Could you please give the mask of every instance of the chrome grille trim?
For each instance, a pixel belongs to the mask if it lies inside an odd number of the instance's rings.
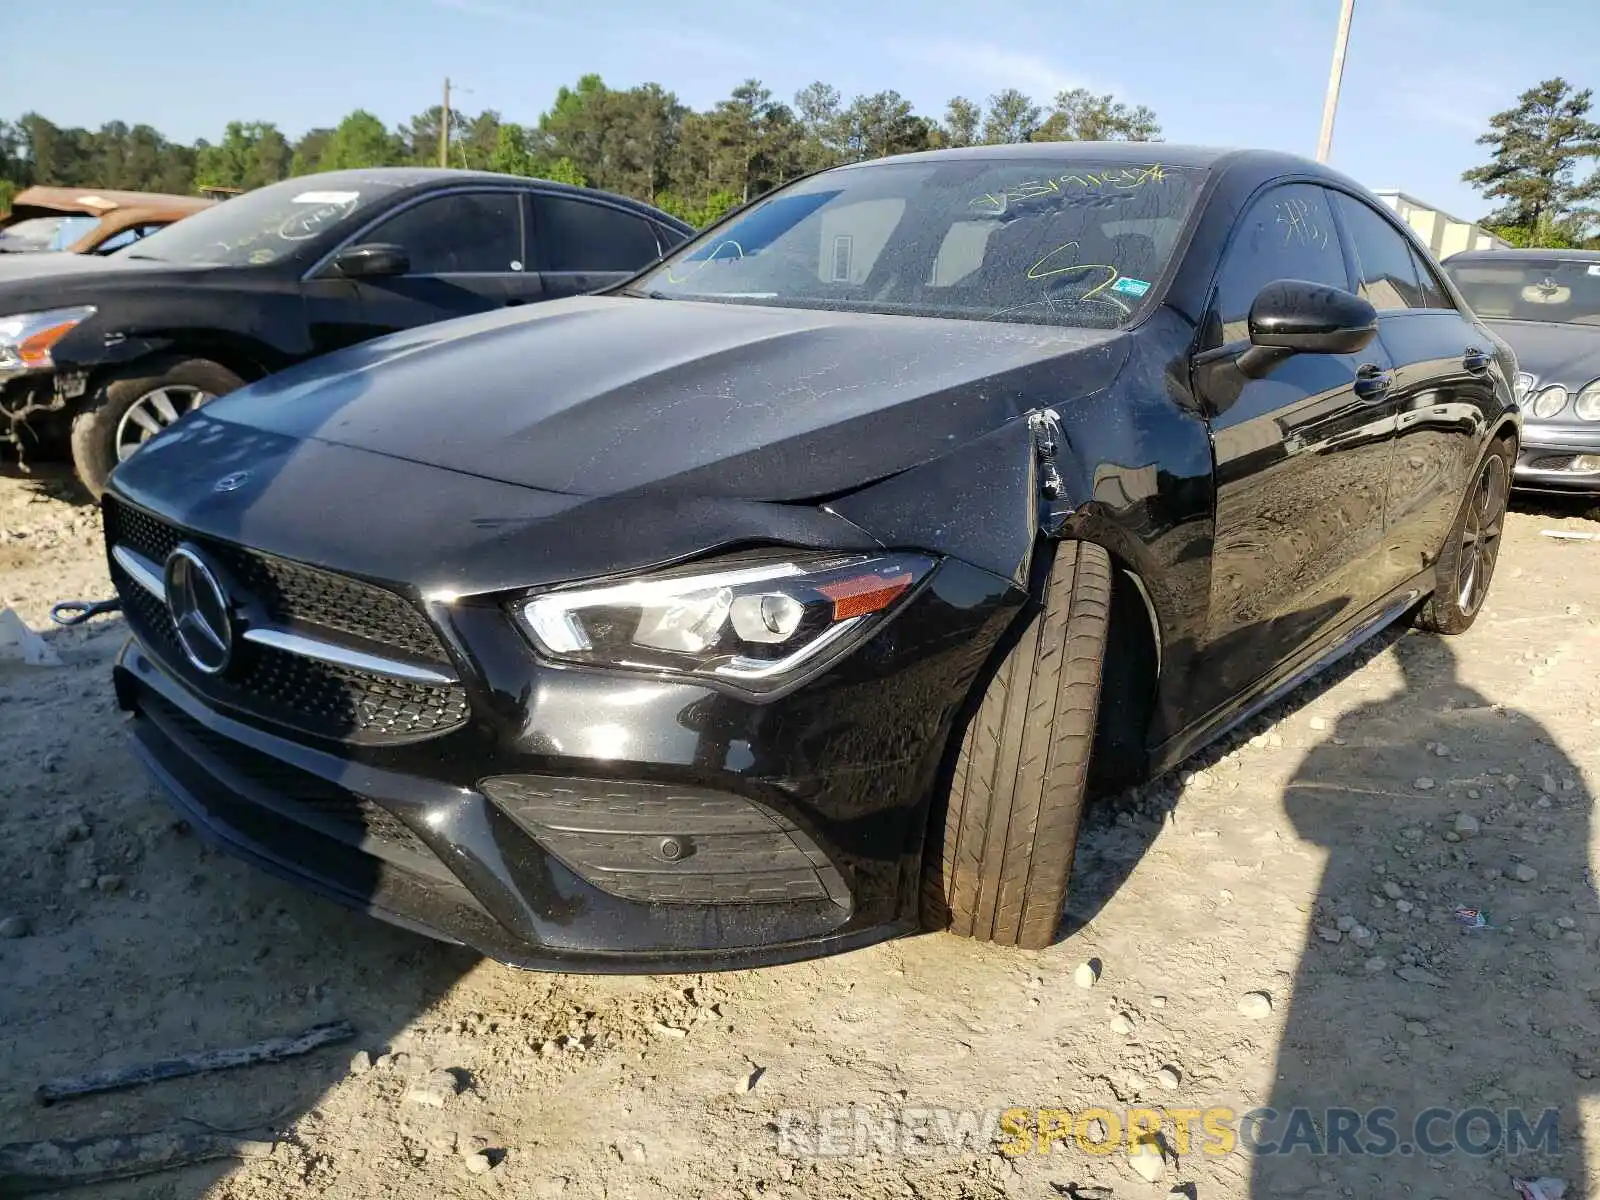
[[[119,545],[112,548],[112,556],[136,584],[154,596],[165,601],[164,570],[160,565],[125,546]]]
[[[452,684],[460,681],[456,674],[357,650],[335,643],[272,627],[249,627],[241,633],[244,640],[319,661],[409,682],[432,684]],[[148,558],[121,544],[112,548],[112,556],[134,583],[166,604],[164,569]]]
[[[333,643],[278,629],[251,626],[241,633],[244,640],[331,664],[412,682],[436,684],[450,684],[460,681],[457,675],[381,656],[369,654]]]

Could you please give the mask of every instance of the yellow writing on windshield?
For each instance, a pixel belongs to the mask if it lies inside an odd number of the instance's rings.
[[[995,214],[1004,213],[1010,204],[1040,197],[1080,190],[1088,190],[1104,192],[1133,190],[1153,182],[1162,182],[1168,178],[1167,169],[1161,164],[1156,163],[1143,166],[1114,167],[1093,172],[1069,173],[1056,177],[1022,181],[1000,192],[986,193],[971,200],[969,206],[980,211]]]
[[[1068,253],[1079,250],[1079,244],[1075,239],[1057,247],[1044,255],[1031,266],[1026,273],[1026,278],[1035,281],[1076,272],[1105,272],[1106,277],[1080,298],[1087,300],[1114,282],[1119,276],[1119,269],[1108,264],[1076,263],[1063,261]]]
[[[674,284],[683,284],[702,270],[711,262],[720,259],[724,261],[737,261],[745,256],[741,245],[733,239],[725,239],[715,245],[709,254],[705,257],[694,261],[691,268],[680,273],[676,263],[669,267],[667,273],[667,282]],[[724,248],[731,248],[734,253],[727,255],[723,255]]]

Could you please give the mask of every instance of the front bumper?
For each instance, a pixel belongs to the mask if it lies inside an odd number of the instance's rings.
[[[700,971],[773,964],[852,949],[911,930],[916,924],[922,840],[957,711],[1023,597],[1004,580],[950,560],[879,634],[816,682],[764,706],[691,684],[541,667],[506,620],[484,610],[464,613],[446,635],[471,649],[481,674],[472,685],[473,719],[457,731],[399,747],[355,747],[309,738],[204,700],[148,648],[131,640],[115,667],[116,691],[140,755],[197,831],[256,865],[383,919],[526,968],[602,972]]]
[[[1515,467],[1513,481],[1517,490],[1555,494],[1600,494],[1600,470],[1590,470],[1582,460],[1586,456],[1600,456],[1600,423],[1589,423],[1582,427],[1546,425],[1530,421],[1524,425],[1522,442]]]

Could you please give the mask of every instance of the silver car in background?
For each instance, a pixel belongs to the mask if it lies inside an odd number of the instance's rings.
[[[1521,490],[1561,494],[1600,494],[1600,251],[1552,250],[1487,250],[1458,253],[1441,264],[1477,315],[1513,348],[1519,367],[1516,391],[1525,417],[1523,441],[1514,472],[1514,485]]]

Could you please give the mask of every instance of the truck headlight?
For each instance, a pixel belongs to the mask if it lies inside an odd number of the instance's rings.
[[[97,312],[94,306],[79,306],[4,316],[0,316],[0,378],[52,369],[54,365],[51,352],[54,345],[73,329]]]
[[[520,602],[515,611],[539,651],[555,661],[708,676],[753,692],[772,691],[845,652],[875,629],[935,566],[934,559],[920,554],[895,552],[878,555],[791,556],[759,563],[657,575],[605,586],[551,591]]]

